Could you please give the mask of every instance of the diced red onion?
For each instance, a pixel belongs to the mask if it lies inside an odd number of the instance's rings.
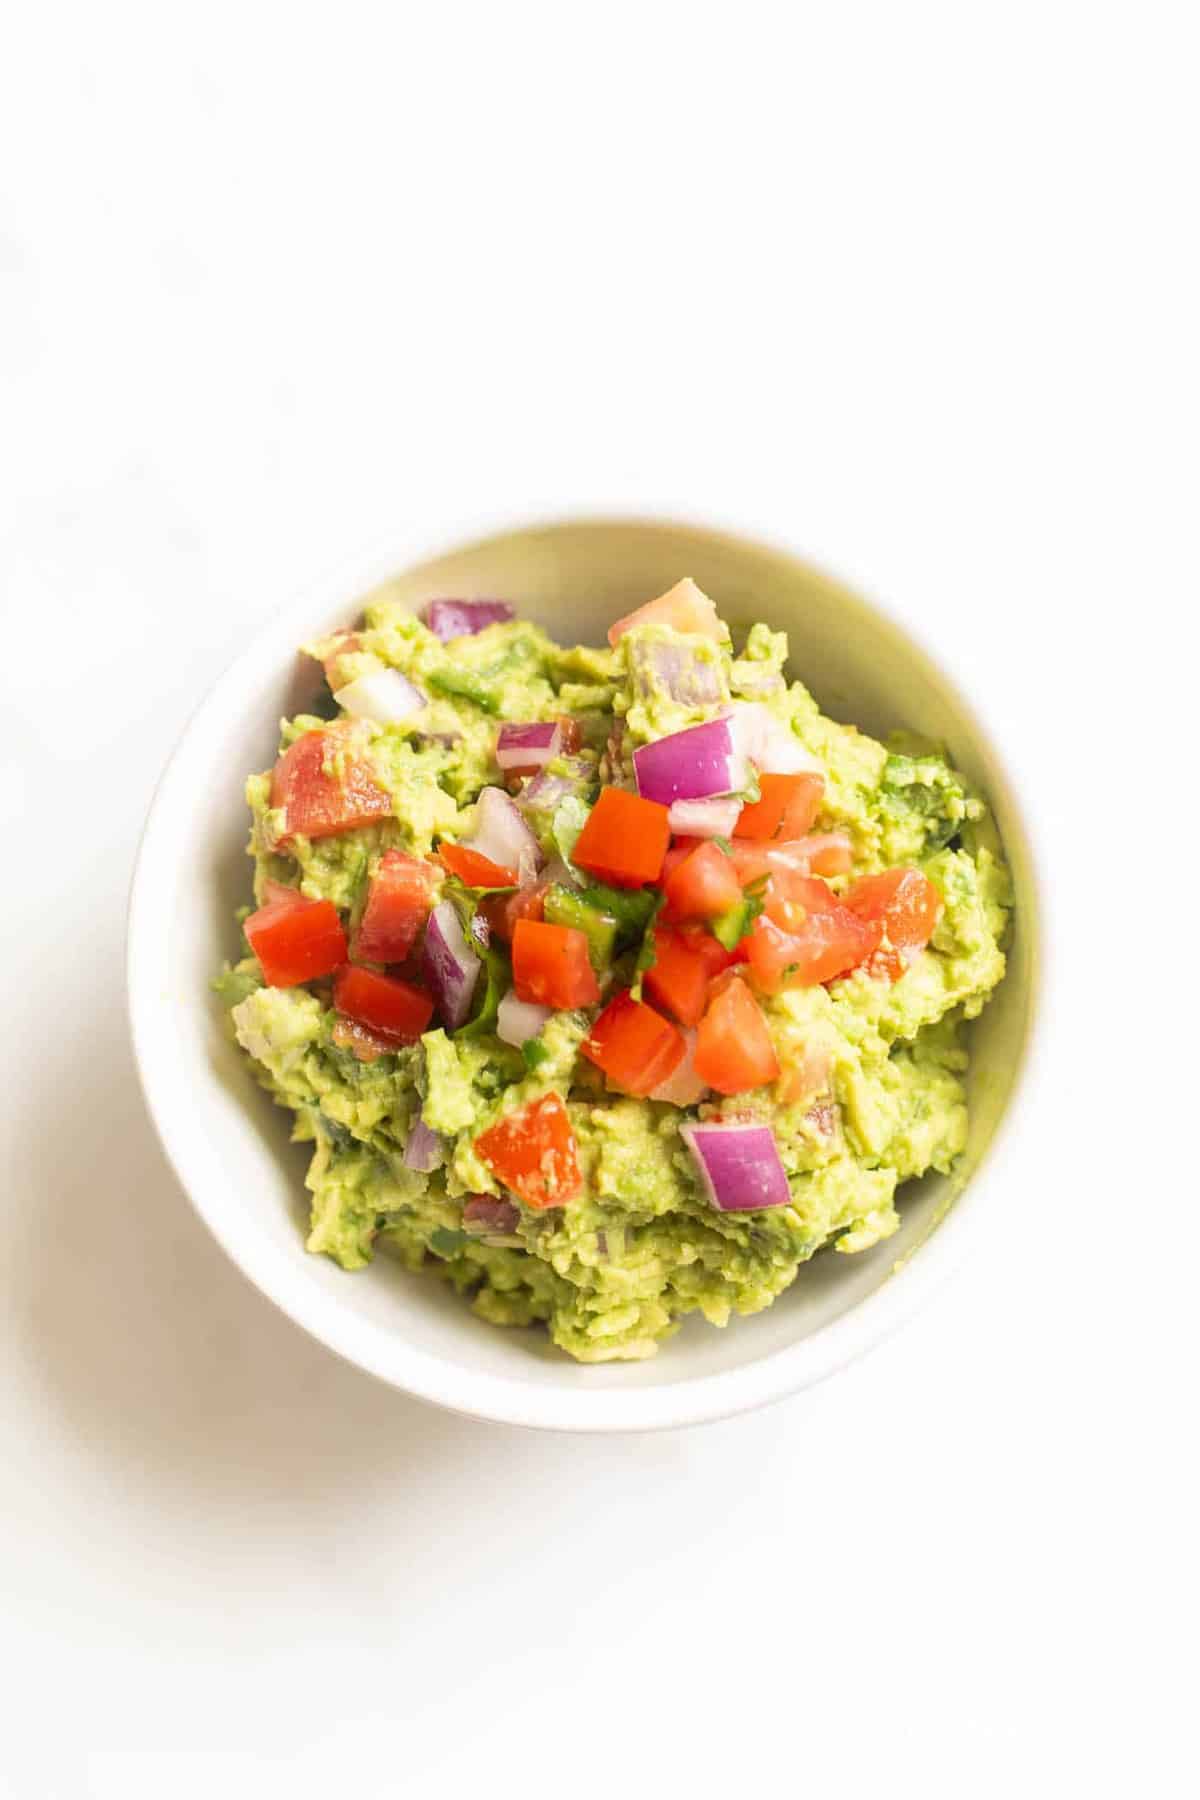
[[[677,835],[700,838],[731,837],[743,803],[737,796],[701,800],[679,800],[670,806],[668,820],[671,831]]]
[[[512,797],[504,789],[490,786],[482,789],[478,797],[475,831],[466,846],[505,869],[517,869],[522,885],[536,872],[543,860],[540,847]]]
[[[557,754],[562,741],[562,725],[557,722],[552,721],[541,723],[506,723],[501,726],[495,754],[497,764],[503,769],[518,767],[542,767]]]
[[[468,1017],[481,965],[479,959],[467,943],[456,909],[450,901],[442,901],[432,912],[426,929],[421,962],[423,975],[436,1000],[439,1013],[447,1027],[454,1029],[463,1024]]]
[[[770,774],[823,773],[823,764],[804,748],[789,727],[760,702],[746,702],[728,708],[725,713],[738,748],[761,772]]]
[[[768,1126],[748,1123],[685,1124],[679,1132],[694,1157],[708,1201],[717,1209],[726,1212],[758,1210],[790,1204],[790,1191],[773,1133]]]
[[[747,785],[748,773],[745,757],[736,745],[728,719],[718,718],[667,736],[635,749],[632,757],[640,796],[669,806],[680,800],[705,799],[738,791]]]
[[[652,1090],[649,1096],[652,1100],[669,1103],[679,1107],[685,1107],[697,1104],[708,1091],[707,1086],[696,1073],[694,1065],[696,1034],[695,1030],[685,1030],[686,1051],[683,1059],[668,1079]]]
[[[516,804],[523,809],[550,812],[566,798],[581,794],[590,784],[592,777],[592,765],[583,758],[561,758],[565,771],[562,775],[544,769],[530,780],[517,798]]]
[[[518,999],[515,990],[510,989],[499,1004],[496,1029],[502,1041],[516,1048],[538,1036],[550,1015],[550,1008]]]
[[[411,1128],[403,1157],[404,1166],[417,1173],[428,1174],[443,1164],[446,1158],[446,1144],[443,1136],[431,1130],[419,1116]]]
[[[510,1236],[516,1232],[520,1222],[520,1214],[515,1205],[505,1199],[484,1195],[472,1195],[464,1204],[462,1216],[465,1229]]]
[[[429,603],[424,610],[425,623],[441,641],[446,642],[461,636],[474,634],[493,624],[510,621],[515,615],[513,605],[503,600],[439,599]]]
[[[673,700],[685,706],[701,706],[713,704],[722,698],[723,689],[719,667],[689,647],[669,643],[636,641],[632,651],[632,678],[637,691],[644,697],[661,684]]]
[[[337,704],[354,717],[369,719],[382,724],[398,723],[423,710],[428,703],[426,696],[396,669],[384,668],[369,673],[336,690],[333,697]]]

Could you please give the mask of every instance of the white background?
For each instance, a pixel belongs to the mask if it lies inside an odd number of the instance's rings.
[[[5,982],[0,1263],[0,1792],[25,1797],[695,1792],[844,1794],[1195,1793],[1197,1105],[1195,604],[1198,418],[1194,55],[1188,6],[575,6],[25,7],[0,56],[0,734]],[[297,584],[392,530],[566,510],[575,502],[660,506],[769,529],[899,606],[978,690],[1040,824],[1055,918],[1044,1074],[985,1245],[967,1271],[902,1337],[824,1387],[759,1415],[682,1434],[608,1441],[539,1438],[433,1413],[341,1365],[268,1308],[212,1245],[165,1168],[135,1090],[122,1010],[123,899],[141,819],[164,755],[213,675]]]

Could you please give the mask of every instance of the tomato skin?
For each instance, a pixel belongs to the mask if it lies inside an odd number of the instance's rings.
[[[456,876],[471,888],[497,888],[516,887],[519,878],[515,870],[499,865],[466,846],[445,841],[439,844],[435,852],[446,871]]]
[[[732,859],[714,843],[705,841],[689,852],[672,870],[663,883],[669,917],[680,919],[713,919],[730,910],[741,898],[741,885]]]
[[[563,1101],[557,1093],[552,1092],[499,1120],[476,1140],[475,1149],[497,1178],[529,1207],[539,1210],[568,1203],[582,1191],[583,1182],[575,1136]]]
[[[361,961],[398,964],[406,959],[433,905],[437,881],[436,872],[429,863],[398,850],[389,850],[384,854],[370,883],[366,905],[355,936],[354,955]]]
[[[770,994],[786,988],[820,985],[857,967],[878,948],[883,934],[880,925],[866,921],[842,904],[821,879],[796,877],[788,883],[784,893],[776,892],[774,881],[768,892],[765,913],[756,920],[749,938],[749,964],[756,986]]]
[[[735,962],[744,959],[738,955],[738,950],[730,952],[714,937],[705,924],[697,921],[683,923],[674,928],[676,933],[692,954],[702,958],[710,981]]]
[[[656,926],[653,936],[656,961],[643,975],[643,986],[650,999],[686,1027],[698,1024],[705,1008],[710,978],[710,965],[704,952],[693,948],[680,932],[664,926]],[[710,937],[717,950],[725,957],[724,949]]]
[[[698,1078],[725,1096],[745,1092],[778,1079],[780,1066],[762,1010],[743,980],[723,977],[720,989],[714,995],[698,1027],[694,1063]]]
[[[762,840],[803,835],[809,831],[819,812],[825,789],[824,777],[815,773],[773,774],[761,773],[758,778],[760,799],[743,807],[734,828],[734,838]]]
[[[600,1069],[615,1086],[636,1097],[643,1097],[671,1076],[685,1057],[687,1045],[681,1031],[653,1008],[634,999],[628,990],[621,992],[603,1009],[581,1047],[582,1053]]]
[[[922,949],[933,935],[942,907],[941,896],[934,884],[917,869],[898,868],[860,879],[844,895],[844,904],[862,920],[881,923],[892,946],[898,949]]]
[[[331,974],[345,961],[348,954],[345,935],[337,910],[329,900],[309,901],[297,895],[291,899],[275,899],[249,916],[242,929],[261,967],[267,986],[290,987]]]
[[[521,917],[516,923],[512,940],[512,967],[514,987],[519,1000],[563,1010],[595,1004],[600,999],[599,987],[590,958],[588,939],[582,930]]]
[[[608,641],[614,648],[628,629],[648,623],[666,624],[681,632],[703,635],[719,643],[724,634],[715,606],[691,578],[684,578],[665,593],[617,620],[608,631]]]
[[[433,995],[408,983],[353,964],[345,964],[334,981],[334,1007],[340,1014],[395,1046],[415,1043],[430,1024],[434,1008]]]
[[[511,943],[516,924],[523,918],[541,922],[544,915],[544,903],[549,884],[541,883],[534,886],[523,888],[512,894],[495,894],[487,896],[480,902],[479,910],[486,919],[493,934],[506,943]]]
[[[607,787],[602,790],[584,826],[571,857],[574,862],[610,885],[621,887],[639,887],[658,880],[670,840],[667,808],[622,789]]]
[[[347,831],[392,815],[392,800],[376,780],[368,760],[354,748],[349,734],[329,728],[307,732],[295,741],[278,760],[272,774],[270,800],[272,808],[281,810],[285,820],[277,841],[281,846],[298,834],[316,840]]]

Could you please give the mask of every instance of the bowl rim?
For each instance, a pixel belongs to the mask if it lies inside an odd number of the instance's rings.
[[[127,907],[126,999],[134,1059],[146,1108],[168,1162],[195,1211],[240,1272],[298,1326],[352,1364],[418,1399],[475,1419],[530,1428],[586,1433],[637,1432],[701,1424],[753,1410],[815,1384],[882,1342],[912,1318],[962,1263],[986,1213],[981,1201],[999,1175],[1035,1088],[1033,1076],[1043,1054],[1042,955],[1048,924],[1040,842],[1021,797],[1025,787],[1010,755],[1001,756],[985,717],[954,663],[945,661],[885,603],[769,530],[680,512],[580,506],[529,519],[509,514],[425,535],[399,532],[306,582],[269,616],[203,695],[177,737],[154,789],[134,862]],[[347,1312],[339,1312],[304,1276],[304,1258],[285,1263],[250,1229],[249,1215],[220,1204],[209,1191],[153,1045],[163,1010],[150,952],[158,892],[170,869],[158,853],[179,798],[187,795],[187,754],[245,678],[247,666],[269,669],[295,653],[293,618],[343,594],[348,602],[411,567],[497,537],[575,526],[675,529],[700,533],[790,559],[841,588],[908,640],[953,691],[970,729],[1006,780],[1010,805],[1028,851],[1027,919],[1033,947],[1022,1049],[1010,1094],[979,1165],[940,1221],[883,1283],[842,1315],[800,1340],[740,1368],[621,1391],[537,1387],[509,1377],[452,1365]]]

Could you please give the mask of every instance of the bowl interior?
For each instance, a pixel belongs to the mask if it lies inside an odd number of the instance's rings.
[[[381,1257],[369,1271],[350,1276],[302,1250],[305,1151],[288,1143],[289,1118],[253,1085],[208,996],[209,978],[238,947],[232,910],[248,898],[247,817],[241,792],[247,773],[272,762],[278,719],[310,701],[321,685],[318,667],[294,652],[301,639],[353,619],[367,597],[363,587],[327,591],[268,630],[228,673],[192,723],[162,783],[147,832],[134,893],[130,941],[131,1007],[136,1047],[152,1111],[177,1170],[203,1216],[245,1271],[294,1317],[344,1354],[404,1388],[481,1415],[576,1428],[650,1425],[714,1415],[795,1387],[823,1371],[838,1327],[912,1276],[904,1267],[978,1169],[1008,1105],[1027,1044],[1034,982],[1036,907],[1028,845],[1005,774],[965,701],[906,633],[847,590],[786,552],[718,532],[681,525],[617,520],[559,524],[489,536],[364,587],[415,607],[436,594],[508,596],[559,639],[600,642],[611,619],[690,573],[736,628],[760,617],[790,633],[791,665],[828,711],[877,735],[902,725],[936,737],[991,798],[1014,870],[1019,908],[1008,978],[973,1029],[969,1147],[953,1178],[931,1177],[901,1190],[902,1231],[871,1253],[819,1256],[771,1309],[719,1331],[693,1320],[649,1363],[580,1368],[534,1332],[502,1331],[477,1320],[439,1281],[408,1275]]]

